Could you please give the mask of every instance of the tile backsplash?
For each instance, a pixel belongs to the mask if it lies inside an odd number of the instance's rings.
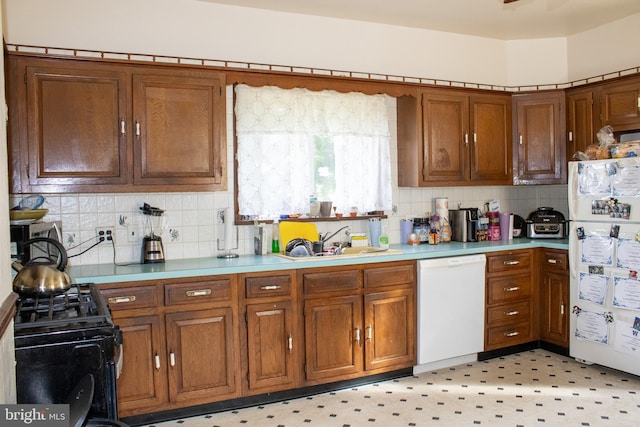
[[[232,88],[227,87],[227,113],[229,189],[223,192],[175,193],[79,194],[47,194],[44,207],[50,209],[44,220],[62,220],[63,242],[71,257],[68,264],[75,265],[140,262],[143,232],[143,215],[139,208],[145,203],[165,210],[166,223],[162,235],[166,260],[217,256],[224,245],[224,227],[217,213],[234,205]],[[396,139],[392,137],[391,144],[392,182],[394,209],[385,213],[389,216],[382,222],[392,243],[400,243],[400,219],[410,216],[426,216],[427,212],[435,212],[435,198],[448,197],[449,209],[455,209],[459,206],[483,208],[485,203],[495,199],[500,200],[502,209],[525,217],[539,206],[550,206],[568,216],[567,185],[403,188],[397,186],[397,160]],[[253,226],[238,226],[232,241],[238,255],[253,254]],[[352,232],[367,232],[367,221],[317,222],[318,230],[323,233],[336,230],[345,225],[350,225]],[[96,227],[113,227],[115,231],[114,243],[104,242],[78,256],[96,241]],[[389,97],[390,131],[395,136],[395,100]],[[15,206],[22,196],[11,195],[10,206]]]

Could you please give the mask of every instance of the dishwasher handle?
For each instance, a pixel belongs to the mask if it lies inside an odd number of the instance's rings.
[[[470,265],[471,264],[479,264],[486,265],[486,256],[483,254],[477,254],[475,255],[452,257],[446,257],[423,260],[419,261],[419,268],[423,269],[440,268],[451,268]]]

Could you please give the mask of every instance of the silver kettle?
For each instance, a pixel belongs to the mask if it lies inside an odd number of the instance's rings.
[[[68,259],[66,251],[60,242],[49,238],[34,238],[24,243],[24,247],[37,243],[45,243],[53,246],[57,249],[58,255],[56,260],[49,256],[40,256],[29,260],[23,263],[16,261],[12,263],[12,268],[18,272],[13,281],[13,289],[16,293],[32,295],[36,294],[45,295],[50,295],[62,293],[71,288],[71,280],[68,274],[64,272]]]

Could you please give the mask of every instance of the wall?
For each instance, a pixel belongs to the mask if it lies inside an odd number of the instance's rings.
[[[6,0],[7,19],[6,40],[10,43],[57,47],[79,48],[108,51],[155,54],[324,68],[503,85],[509,82],[507,63],[508,52],[533,63],[540,63],[546,56],[546,49],[507,52],[505,43],[499,40],[379,24],[284,13],[222,5],[194,0],[112,0],[108,1],[62,0]],[[545,67],[544,83],[561,81],[566,75],[565,65],[554,62]],[[564,40],[543,41],[545,47],[552,43],[564,47]]]
[[[6,123],[7,111],[5,99],[5,84],[4,71],[0,75],[0,259],[10,260],[8,218],[8,182],[6,140]],[[0,403],[15,403],[16,398],[15,391],[15,366],[13,332],[13,323],[11,323],[6,332],[0,339],[0,379]],[[9,262],[0,262],[0,307],[13,290],[10,286],[11,280],[11,275]],[[4,23],[3,0],[0,0],[0,33],[3,33]],[[0,55],[0,71],[4,69],[4,57]]]
[[[611,72],[640,66],[640,51],[637,47],[637,42],[640,37],[640,14],[635,14],[604,26],[572,36],[568,37],[567,42],[569,80],[574,81]]]

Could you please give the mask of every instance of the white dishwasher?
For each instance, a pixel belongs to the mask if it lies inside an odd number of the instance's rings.
[[[484,347],[485,270],[486,258],[484,254],[466,256],[438,258],[418,261],[418,323],[417,327],[418,337],[418,352],[417,365],[413,368],[415,373],[466,363],[477,360],[477,353],[483,351]]]

